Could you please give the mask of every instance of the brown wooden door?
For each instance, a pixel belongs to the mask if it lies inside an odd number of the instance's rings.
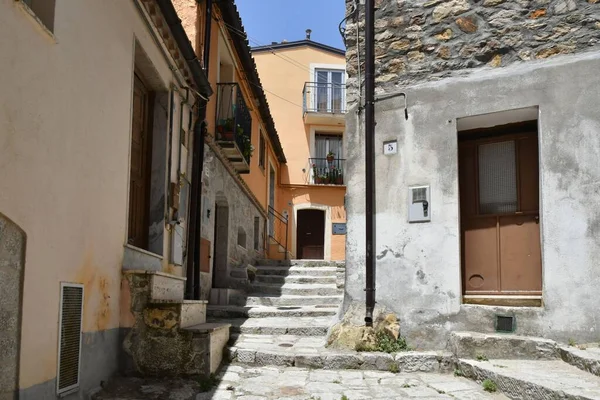
[[[324,211],[318,210],[299,210],[297,216],[297,257],[301,259],[324,259],[324,246],[325,224],[325,215]]]
[[[469,295],[542,295],[542,273],[539,222],[539,182],[537,133],[524,133],[481,139],[460,141],[459,156],[463,281],[464,294]]]
[[[146,248],[148,243],[149,184],[149,162],[150,136],[148,130],[148,92],[145,86],[139,77],[135,74],[134,83],[132,129],[130,176],[128,243],[141,248]]]

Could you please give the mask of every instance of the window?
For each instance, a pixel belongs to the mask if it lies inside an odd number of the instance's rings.
[[[54,28],[55,1],[56,0],[21,0],[31,11],[50,32],[53,32]]]
[[[259,237],[260,231],[259,233],[260,225],[260,219],[259,217],[255,217],[254,220],[254,250],[258,251],[259,249]]]
[[[315,96],[316,96],[315,103],[318,112],[343,112],[345,109],[345,74],[343,70],[334,70],[316,69],[315,74],[316,89]]]
[[[237,244],[243,248],[246,248],[246,234],[243,228],[241,227],[238,228]]]
[[[342,135],[335,135],[315,134],[315,158],[320,159],[325,159],[330,152],[334,154],[335,159],[343,159],[342,148]]]
[[[259,130],[259,158],[258,163],[259,161],[259,166],[263,168],[263,170],[265,166],[266,152],[266,142],[263,135],[262,130]]]

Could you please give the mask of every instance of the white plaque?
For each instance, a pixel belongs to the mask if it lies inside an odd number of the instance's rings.
[[[388,155],[397,154],[397,141],[393,140],[395,141],[388,141],[383,143],[383,151],[384,155]]]

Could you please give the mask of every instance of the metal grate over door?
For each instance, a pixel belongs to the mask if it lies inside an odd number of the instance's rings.
[[[83,302],[84,290],[83,285],[66,283],[61,283],[61,296],[59,330],[59,348],[58,371],[57,393],[62,394],[76,390],[79,386],[80,357],[81,349],[81,340],[83,309]]]

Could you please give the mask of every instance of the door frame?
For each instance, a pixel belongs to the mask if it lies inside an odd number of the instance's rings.
[[[463,220],[461,208],[460,179],[460,172],[458,172],[458,179],[457,183],[459,188],[458,209],[459,235],[459,266],[462,304],[469,304],[504,306],[533,307],[539,307],[543,306],[545,265],[544,258],[543,224],[542,183],[542,161],[541,157],[542,147],[539,120],[538,118],[517,122],[508,122],[504,124],[490,127],[459,130],[457,134],[457,171],[460,163],[459,148],[461,142],[473,142],[484,143],[497,142],[499,138],[507,140],[514,140],[525,135],[535,135],[538,147],[537,155],[538,161],[538,205],[540,248],[541,278],[541,295],[522,294],[485,294],[465,295],[464,278],[465,272],[464,255]],[[473,184],[478,188],[479,184],[478,180]],[[476,208],[479,209],[479,203]],[[493,216],[497,214],[489,214]]]
[[[292,218],[292,240],[290,249],[294,258],[298,258],[298,254],[296,254],[297,244],[297,232],[298,210],[317,210],[324,211],[325,217],[324,242],[324,261],[331,261],[331,247],[332,225],[331,207],[330,206],[314,203],[302,203],[293,205]]]

